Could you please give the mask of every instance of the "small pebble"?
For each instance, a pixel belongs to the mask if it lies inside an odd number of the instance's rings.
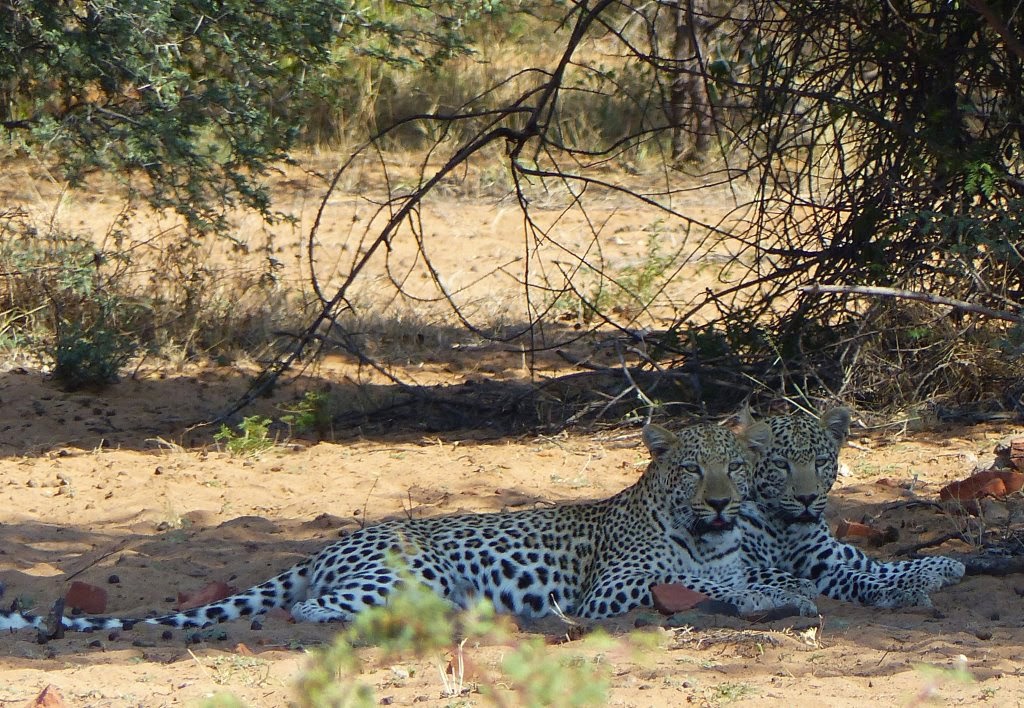
[[[250,629],[253,630],[257,631],[262,629],[262,624],[257,620],[253,620],[250,626]]]
[[[100,640],[96,639],[98,640],[94,640],[88,644],[89,647],[96,648],[102,648],[102,644]]]
[[[977,630],[974,635],[979,639],[984,640],[988,640],[992,638],[992,632],[987,630]]]
[[[115,574],[113,574],[108,577],[107,582],[110,584],[117,584],[121,582],[119,576]]]
[[[173,632],[169,629],[162,632],[161,637],[164,640],[169,640],[173,639]]]

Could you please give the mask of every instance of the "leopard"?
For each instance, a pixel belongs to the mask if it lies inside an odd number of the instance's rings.
[[[174,628],[204,627],[283,608],[298,622],[348,622],[367,609],[384,605],[398,587],[416,581],[440,595],[453,609],[469,607],[483,596],[498,610],[530,619],[556,613],[597,621],[653,604],[652,585],[675,582],[731,605],[745,615],[787,608],[808,616],[817,616],[812,583],[766,568],[751,581],[741,559],[741,531],[736,522],[749,494],[752,467],[770,442],[771,428],[754,423],[739,434],[708,422],[673,432],[652,423],[642,428],[641,436],[651,461],[633,485],[606,499],[510,511],[390,520],[358,529],[268,580],[243,591],[196,608],[140,619],[109,617],[61,617],[62,628],[73,631],[127,629],[140,622]],[[0,628],[43,627],[43,616],[13,611],[0,614]]]
[[[839,453],[849,434],[853,413],[847,406],[833,406],[817,416],[801,413],[773,416],[755,424],[748,410],[740,414],[744,425],[768,425],[772,432],[771,443],[755,464],[752,486],[753,513],[745,514],[742,523],[745,527],[743,554],[750,566],[764,565],[814,582],[820,594],[833,599],[888,609],[918,606],[933,607],[931,596],[937,590],[957,583],[964,577],[965,565],[957,559],[937,555],[908,560],[884,562],[871,557],[855,546],[841,541],[832,534],[824,517],[828,496],[837,478],[839,467]]]

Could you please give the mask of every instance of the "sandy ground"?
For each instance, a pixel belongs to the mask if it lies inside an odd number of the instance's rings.
[[[166,443],[188,440],[183,424],[209,416],[245,384],[237,373],[197,370],[174,380],[155,376],[124,380],[104,393],[63,393],[38,373],[15,369],[0,376],[2,415],[0,573],[9,601],[19,596],[47,608],[73,577],[108,589],[110,611],[129,614],[169,610],[176,597],[219,579],[241,587],[260,581],[314,548],[363,523],[398,517],[519,508],[539,503],[604,497],[633,482],[645,462],[639,439],[633,431],[475,440],[473,435],[358,437],[338,442],[290,441],[253,459],[234,457],[201,440],[180,448]],[[696,629],[648,628],[655,645],[596,649],[577,640],[548,647],[553,659],[582,655],[610,680],[610,704],[638,706],[683,704],[906,705],[927,699],[947,703],[1024,703],[1024,679],[1020,678],[1024,577],[973,577],[934,596],[936,610],[884,611],[821,600],[821,622],[793,619],[755,626],[724,618],[700,618]],[[337,627],[294,625],[272,616],[256,631],[243,622],[225,626],[226,634],[192,644],[182,632],[167,640],[151,627],[109,636],[71,635],[40,646],[30,631],[0,637],[0,704],[23,705],[49,684],[58,688],[68,705],[193,705],[214,694],[228,691],[252,705],[283,705],[293,699],[293,680],[307,662],[306,651],[331,640]],[[900,528],[900,540],[873,553],[884,553],[953,529],[950,518],[936,510],[892,503],[908,499],[904,484],[916,479],[915,494],[932,499],[941,483],[967,474],[1011,428],[937,430],[908,437],[861,436],[843,458],[851,473],[837,484],[832,519],[870,516],[880,525]],[[362,680],[384,704],[483,704],[487,700],[476,692],[447,699],[432,660],[380,660],[366,649]],[[474,668],[466,685],[496,682],[508,705],[517,705],[516,683],[500,673],[500,660],[521,641],[540,633],[554,643],[566,630],[557,623],[521,628],[509,642],[464,648]],[[653,619],[649,613],[635,613],[604,625],[616,638]],[[947,543],[944,550],[968,551],[967,545]]]
[[[31,362],[12,359],[0,371],[0,575],[7,604],[18,598],[44,610],[76,579],[104,587],[109,593],[108,613],[131,615],[169,611],[178,596],[219,580],[241,587],[262,581],[298,558],[360,525],[398,517],[523,508],[538,504],[605,497],[634,482],[647,460],[636,427],[543,436],[510,436],[487,424],[455,433],[428,433],[429,425],[355,427],[337,431],[332,441],[288,440],[256,458],[233,456],[215,446],[210,428],[189,429],[194,422],[210,419],[242,393],[255,367],[167,364],[151,361],[104,392],[64,393]],[[584,640],[562,641],[567,629],[557,621],[520,628],[506,641],[465,645],[467,693],[445,698],[435,659],[383,659],[375,649],[361,649],[361,680],[381,705],[521,705],[537,676],[514,678],[501,665],[530,638],[545,637],[550,666],[561,660],[597,672],[608,681],[610,705],[914,705],[918,703],[1017,705],[1023,703],[1024,577],[973,576],[934,596],[935,609],[875,610],[821,599],[821,620],[788,619],[761,626],[715,616],[689,617],[695,627],[662,627],[663,619],[643,611],[601,624],[619,643],[597,647]],[[331,641],[338,627],[295,625],[271,616],[256,630],[243,621],[198,638],[144,627],[108,636],[72,635],[40,645],[31,631],[0,636],[0,705],[23,706],[50,684],[73,706],[197,705],[215,694],[230,693],[252,706],[279,706],[295,700],[294,681],[308,663],[308,652]],[[870,552],[883,556],[954,530],[954,520],[933,507],[905,503],[933,499],[942,483],[964,477],[991,455],[995,441],[1022,428],[937,428],[902,436],[890,430],[861,435],[842,456],[851,473],[837,484],[830,520],[864,518],[899,529],[898,541]],[[510,263],[523,263],[522,219],[507,205],[450,199],[424,208],[433,219],[426,228],[449,245],[434,251],[467,310],[481,321],[523,318]],[[524,355],[494,346],[473,357],[454,350],[435,323],[413,336],[396,371],[417,382],[520,381],[527,375]],[[637,263],[651,234],[677,246],[684,237],[661,224],[656,215],[610,203],[591,212],[592,225],[560,223],[563,234],[578,234],[577,252],[600,240],[602,261],[614,269]],[[335,398],[387,397],[390,384],[336,355],[326,364],[245,411],[280,417],[282,404],[329,384]],[[368,222],[366,199],[339,196],[319,239],[341,267],[359,248],[359,232]],[[304,278],[304,231],[315,210],[316,187],[300,181],[289,186],[299,224],[276,251],[293,283]],[[370,267],[360,296],[368,296],[404,267],[407,289],[426,281],[415,252],[399,240],[385,262]],[[115,201],[98,199],[83,209],[47,206],[56,190],[23,181],[42,213],[64,213],[86,232],[116,210]],[[728,212],[729,204],[696,194],[680,208],[711,224]],[[678,299],[701,290],[702,255],[680,273]],[[394,310],[393,333],[423,324]],[[949,542],[925,552],[970,552],[966,543]],[[556,272],[562,252],[533,254]],[[560,210],[537,208],[552,223],[569,220]],[[644,625],[645,641],[628,637],[637,625]],[[334,266],[318,263],[327,283]],[[556,356],[539,362],[554,369]]]

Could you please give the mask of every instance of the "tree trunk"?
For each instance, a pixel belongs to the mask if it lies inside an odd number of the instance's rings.
[[[672,127],[671,134],[672,159],[677,162],[700,161],[707,153],[713,128],[710,103],[705,84],[704,59],[700,47],[701,27],[707,23],[707,0],[679,0],[674,7],[674,34],[672,52],[676,70],[671,86],[667,113]]]

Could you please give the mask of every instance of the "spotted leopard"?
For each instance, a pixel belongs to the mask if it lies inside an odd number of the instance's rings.
[[[636,484],[605,500],[512,512],[391,521],[359,530],[269,580],[240,593],[195,609],[140,620],[110,617],[62,618],[66,629],[82,631],[128,627],[139,622],[176,627],[199,627],[286,607],[297,621],[348,621],[365,608],[382,605],[401,580],[397,565],[454,605],[464,607],[476,597],[486,596],[501,610],[527,617],[539,617],[557,610],[583,618],[606,618],[652,603],[652,584],[675,582],[732,604],[746,614],[787,606],[814,616],[813,588],[805,582],[770,570],[758,577],[781,580],[778,586],[749,581],[741,561],[740,532],[736,525],[754,461],[770,442],[770,427],[755,423],[739,436],[721,427],[703,424],[672,433],[656,425],[645,426],[642,436],[652,459]],[[41,627],[42,617],[21,613],[0,615],[0,628]]]
[[[756,464],[753,482],[753,497],[758,513],[744,516],[744,553],[751,565],[762,564],[813,580],[820,593],[832,598],[886,608],[920,605],[931,606],[930,593],[957,582],[964,576],[965,566],[955,559],[939,556],[896,562],[881,562],[868,556],[854,546],[840,542],[831,533],[824,519],[827,496],[837,478],[839,450],[848,436],[851,419],[850,409],[836,407],[826,411],[819,419],[800,414],[771,417],[762,422],[772,429],[772,444]],[[748,414],[746,424],[753,424]]]

